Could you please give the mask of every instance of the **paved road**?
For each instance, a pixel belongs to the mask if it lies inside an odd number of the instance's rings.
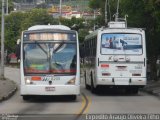
[[[160,100],[158,97],[152,96],[148,94],[140,91],[138,95],[127,95],[122,92],[124,91],[117,91],[111,92],[111,91],[96,95],[97,94],[92,94],[90,91],[86,90],[83,84],[83,78],[81,82],[82,83],[81,90],[82,95],[78,96],[77,101],[73,102],[68,100],[63,97],[55,98],[56,97],[48,98],[39,98],[29,101],[23,101],[20,95],[19,94],[19,90],[17,91],[15,95],[8,100],[1,103],[0,104],[0,113],[5,113],[26,114],[79,114],[83,113],[87,114],[92,113],[104,113],[102,114],[109,113],[145,113],[160,113]],[[6,77],[18,83],[16,84],[20,84],[20,79],[19,70],[14,68],[6,68]]]

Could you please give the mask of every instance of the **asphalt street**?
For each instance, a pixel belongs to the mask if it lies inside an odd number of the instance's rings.
[[[85,89],[83,78],[81,78],[81,95],[77,97],[77,101],[71,101],[67,99],[68,98],[64,96],[56,97],[46,97],[44,96],[39,98],[35,98],[28,101],[23,101],[22,97],[20,96],[19,89],[19,87],[17,91],[11,98],[5,101],[0,103],[0,114],[14,114],[25,115],[34,114],[39,115],[37,114],[46,115],[48,114],[53,115],[62,115],[67,114],[74,115],[78,117],[82,114],[150,114],[154,113],[155,114],[159,114],[160,112],[160,99],[157,97],[147,93],[141,91],[136,95],[132,95],[126,94],[121,90],[103,90],[98,94],[93,94],[88,90]],[[20,84],[20,76],[19,69],[15,68],[6,68],[5,76],[12,80],[18,84],[18,87]]]

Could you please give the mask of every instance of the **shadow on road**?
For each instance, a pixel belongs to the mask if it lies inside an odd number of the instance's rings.
[[[94,94],[98,96],[144,96],[140,94],[138,93],[140,92],[136,93],[132,93],[132,91],[126,91],[125,89],[119,88],[99,88],[99,90],[98,88]]]
[[[72,96],[31,96],[33,97],[29,97],[31,98],[29,99],[25,102],[29,101],[27,102],[36,103],[44,103],[48,102],[46,103],[51,102],[63,102],[61,103],[66,102],[64,103],[69,102],[79,102],[79,100],[78,99],[74,100],[73,101]]]

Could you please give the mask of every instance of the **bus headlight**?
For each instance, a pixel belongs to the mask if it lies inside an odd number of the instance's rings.
[[[32,83],[30,79],[29,78],[25,78],[25,83],[27,84],[31,84]]]
[[[75,77],[73,78],[67,82],[67,84],[74,85],[75,83],[76,78]]]
[[[26,81],[27,84],[30,84],[31,82],[30,78],[29,80],[28,78]]]

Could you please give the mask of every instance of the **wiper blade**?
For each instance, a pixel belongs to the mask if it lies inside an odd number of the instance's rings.
[[[53,53],[56,53],[64,44],[65,43],[61,43],[54,51],[53,49]]]
[[[37,41],[35,41],[35,45],[36,43],[40,49],[48,56],[48,52],[46,51],[45,50]]]

